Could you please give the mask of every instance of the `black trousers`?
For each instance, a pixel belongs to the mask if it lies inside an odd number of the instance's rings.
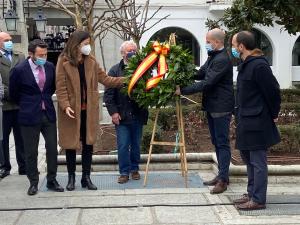
[[[92,159],[93,149],[93,145],[87,145],[86,142],[86,132],[87,134],[86,127],[86,112],[87,111],[83,110],[81,112],[81,116],[80,133],[82,145],[82,171],[83,175],[90,175],[91,169]],[[66,157],[68,174],[70,175],[75,174],[76,168],[76,150],[74,149],[66,149]]]
[[[3,160],[1,168],[6,170],[9,171],[11,170],[10,156],[9,151],[9,137],[12,130],[13,134],[15,143],[16,159],[18,164],[18,168],[19,172],[24,172],[26,168],[25,167],[25,162],[24,147],[19,123],[18,122],[18,110],[9,110],[7,111],[3,111],[3,139],[2,143],[3,149],[2,147],[3,153]]]
[[[32,126],[21,126],[21,131],[24,142],[27,176],[31,184],[38,184],[39,178],[37,165],[38,153],[38,149],[40,133],[42,133],[45,140],[46,155],[47,167],[47,181],[50,182],[56,179],[57,167],[57,157],[58,153],[57,148],[57,131],[56,122],[50,122],[45,114],[44,114],[40,123],[36,125]]]

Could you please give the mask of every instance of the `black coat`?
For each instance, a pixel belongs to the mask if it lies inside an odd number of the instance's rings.
[[[108,88],[106,89],[105,90],[104,97],[104,101],[106,105],[108,111],[111,116],[115,113],[119,113],[121,118],[120,124],[130,124],[134,118],[138,119],[142,124],[147,124],[148,116],[148,110],[139,107],[138,104],[129,98],[128,95],[121,93],[120,89],[114,88]],[[112,67],[108,73],[109,76],[117,77],[119,76],[123,76],[125,67],[123,60],[122,60],[117,64]]]
[[[218,112],[232,112],[234,108],[234,102],[233,79],[233,67],[230,59],[225,49],[218,51],[214,51],[210,53],[208,58],[204,65],[199,70],[195,78],[197,80],[202,80],[199,82],[197,82],[192,85],[187,87],[181,88],[181,93],[185,95],[186,94],[191,94],[199,92],[203,92],[202,106],[204,111],[213,113]]]
[[[266,58],[262,56],[249,56],[238,68],[239,71],[237,81],[236,111],[237,133],[236,148],[240,150],[264,150],[273,145],[280,142],[280,138],[278,130],[273,120],[277,118],[280,110],[280,105],[281,101],[279,84],[274,76]]]

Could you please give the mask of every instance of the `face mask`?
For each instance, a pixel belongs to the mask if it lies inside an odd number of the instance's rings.
[[[84,55],[89,55],[91,51],[91,46],[89,45],[85,45],[81,47],[81,53]]]
[[[214,50],[212,45],[208,43],[205,45],[205,47],[208,52],[212,52]]]
[[[232,51],[232,55],[236,58],[240,58],[240,53],[235,49],[237,48],[232,48],[231,53]]]
[[[132,52],[128,52],[126,56],[127,58],[128,59],[135,55],[137,53],[133,51]]]
[[[4,43],[4,50],[9,51],[7,52],[11,52],[13,49],[13,42],[11,41],[7,41],[5,42]]]
[[[41,66],[42,66],[46,63],[46,59],[44,58],[36,58],[36,60],[34,61],[36,65]]]

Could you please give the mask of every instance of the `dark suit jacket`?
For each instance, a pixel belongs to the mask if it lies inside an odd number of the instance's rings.
[[[12,62],[9,60],[0,52],[0,73],[2,77],[3,87],[4,85],[4,97],[2,103],[3,101],[3,110],[11,110],[18,109],[18,107],[9,97],[9,89],[8,91],[9,83],[9,75],[12,68],[24,60],[25,58],[24,54],[17,52],[13,52],[12,57]]]
[[[236,112],[237,128],[236,148],[240,150],[265,150],[269,147],[280,142],[280,137],[276,126],[273,120],[278,117],[281,101],[279,84],[274,76],[266,58],[262,56],[249,56],[238,68],[239,72],[237,80]]]
[[[181,93],[185,95],[186,94],[191,94],[199,92],[203,92],[202,106],[204,111],[212,113],[233,112],[234,106],[233,76],[233,67],[230,59],[225,49],[221,50],[215,51],[209,53],[209,57],[205,63],[200,69],[195,77],[195,79],[200,81],[189,86],[181,88]]]
[[[43,114],[41,105],[43,99],[46,109],[46,113],[48,118],[50,122],[56,122],[56,116],[55,109],[53,104],[52,97],[55,91],[55,68],[53,64],[47,61],[45,65],[46,80],[44,88],[42,93],[35,79],[29,63],[27,59],[13,68],[10,75],[9,90],[10,98],[14,100],[19,106],[19,122],[21,125],[25,125],[29,126],[38,124],[41,120]]]

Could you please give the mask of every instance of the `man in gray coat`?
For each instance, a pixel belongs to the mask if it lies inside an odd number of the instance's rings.
[[[25,58],[24,54],[13,51],[13,46],[12,37],[8,33],[4,32],[0,32],[0,71],[4,88],[3,109],[3,139],[2,143],[4,159],[0,169],[0,178],[3,178],[9,175],[11,168],[9,152],[9,137],[12,130],[13,132],[15,143],[16,157],[18,165],[18,171],[20,175],[26,175],[25,167],[24,152],[23,143],[18,122],[18,107],[9,97],[9,93],[8,89],[9,85],[9,78],[11,69],[20,62],[24,60]]]
[[[0,76],[0,165],[2,165],[4,161],[3,149],[2,144],[3,135],[2,126],[2,100],[4,95],[4,91],[3,87],[1,73]]]

